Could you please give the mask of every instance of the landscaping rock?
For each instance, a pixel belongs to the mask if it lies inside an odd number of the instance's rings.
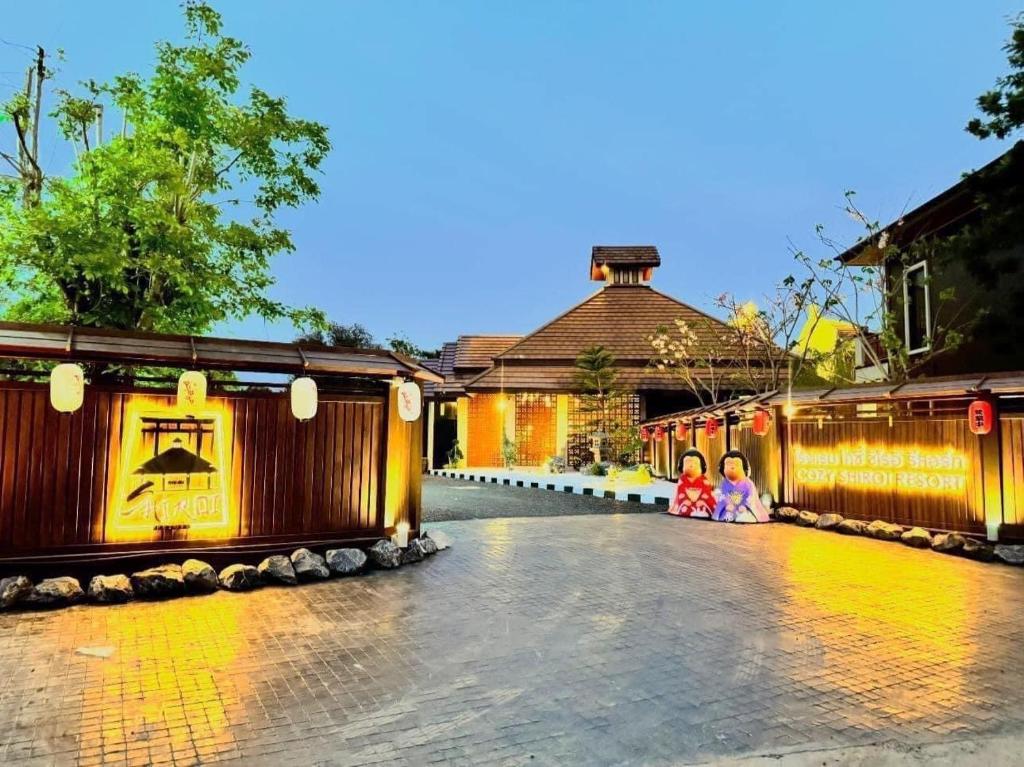
[[[423,533],[423,537],[429,537],[437,546],[438,551],[441,551],[451,547],[451,541],[447,534],[439,530],[432,529]]]
[[[412,539],[402,555],[402,564],[406,564],[419,562],[426,558],[427,554],[421,541],[418,537],[417,539]]]
[[[10,609],[25,599],[31,593],[33,588],[32,583],[27,577],[21,575],[4,578],[0,581],[0,610]]]
[[[327,550],[326,555],[326,561],[329,569],[337,575],[351,575],[357,573],[364,568],[367,562],[367,554],[361,550],[353,548]]]
[[[965,537],[957,533],[941,533],[934,536],[931,545],[933,550],[942,553],[958,553],[963,547],[966,542]]]
[[[85,597],[84,593],[77,579],[70,577],[59,577],[42,580],[24,599],[23,603],[39,606],[58,607],[78,603]]]
[[[999,544],[994,547],[994,553],[995,557],[1006,564],[1015,565],[1024,565],[1024,545],[1015,545]]]
[[[880,520],[875,520],[866,527],[865,532],[868,536],[881,540],[892,541],[898,540],[904,531],[902,526]]]
[[[799,511],[795,521],[797,526],[808,527],[814,527],[819,519],[819,515],[817,513],[805,510]]]
[[[401,563],[402,559],[402,550],[396,545],[389,540],[381,539],[371,547],[368,553],[370,559],[376,567],[383,569],[390,569],[398,567]]]
[[[838,525],[844,521],[843,516],[837,513],[829,512],[820,514],[815,524],[815,528],[822,530],[834,530]]]
[[[914,527],[901,534],[900,538],[903,543],[909,546],[922,549],[931,547],[932,543],[932,537],[928,531],[920,527]]]
[[[289,557],[284,555],[273,555],[260,562],[257,568],[259,574],[266,583],[278,583],[288,585],[295,585],[298,581],[295,570]]]
[[[213,567],[203,561],[195,559],[188,559],[181,566],[185,588],[190,592],[197,593],[209,593],[217,590],[219,586],[219,578]]]
[[[244,591],[254,589],[263,584],[260,572],[257,568],[250,565],[235,564],[227,567],[222,570],[219,577],[221,587],[227,590],[236,591]]]
[[[136,596],[141,599],[161,599],[183,594],[185,586],[182,566],[174,564],[167,564],[133,573],[130,578],[130,582]]]
[[[961,549],[960,554],[966,558],[978,561],[989,562],[993,560],[995,556],[994,546],[981,542],[974,539],[968,538]]]
[[[868,525],[863,520],[845,519],[835,526],[835,531],[844,535],[865,535]]]
[[[130,601],[135,595],[129,578],[123,574],[115,575],[97,575],[90,580],[87,591],[88,596],[91,601],[99,603],[122,603]]]
[[[417,539],[423,549],[425,556],[432,556],[438,552],[438,548],[436,542],[432,539],[424,536]]]
[[[798,510],[789,506],[783,506],[775,509],[774,513],[775,519],[781,522],[790,523],[796,522],[799,514]]]
[[[323,557],[305,548],[301,548],[294,551],[291,555],[291,562],[298,580],[306,580],[325,579],[329,577],[330,573]]]

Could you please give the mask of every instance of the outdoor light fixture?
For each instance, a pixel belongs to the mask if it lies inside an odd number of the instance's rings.
[[[641,426],[639,430],[640,439],[645,442],[650,439],[650,429],[646,426]]]
[[[971,432],[976,435],[986,435],[990,433],[992,429],[994,417],[992,403],[986,400],[981,399],[977,399],[970,403],[968,410],[968,421]]]
[[[72,413],[78,410],[82,405],[84,397],[84,372],[79,364],[69,363],[56,365],[51,372],[50,381],[50,401],[53,408],[62,413]]]
[[[716,436],[718,429],[718,424],[717,419],[708,419],[705,424],[705,430],[707,438],[713,438]]]
[[[200,372],[191,370],[183,372],[179,378],[177,386],[177,405],[179,409],[187,413],[193,413],[205,407],[207,388],[207,378]]]
[[[421,392],[418,385],[415,382],[409,381],[401,384],[398,388],[397,396],[398,398],[398,410],[400,418],[406,422],[411,422],[415,421],[420,417],[422,408]]]
[[[665,435],[665,427],[659,424],[655,426],[654,435],[655,440],[660,442],[664,439]]]
[[[318,400],[317,386],[314,379],[307,377],[300,377],[293,380],[290,390],[291,408],[293,416],[300,421],[309,421],[317,414]]]
[[[770,413],[765,410],[759,410],[754,413],[752,428],[754,434],[760,437],[767,436],[770,425]]]
[[[676,440],[681,441],[686,441],[687,437],[687,432],[688,430],[685,422],[679,421],[675,426],[675,436]]]
[[[399,522],[396,526],[396,531],[391,540],[397,546],[401,548],[406,548],[408,545],[408,538],[410,526],[407,522]]]
[[[787,418],[791,418],[795,416],[797,412],[797,408],[789,401],[783,408],[783,413]]]

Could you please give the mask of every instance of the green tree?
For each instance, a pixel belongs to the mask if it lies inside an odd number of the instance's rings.
[[[328,322],[325,327],[318,327],[299,336],[296,341],[300,343],[311,343],[337,347],[355,348],[360,349],[377,347],[377,343],[371,332],[358,322],[347,325],[335,322]]]
[[[429,350],[419,346],[413,342],[407,337],[401,334],[395,334],[387,339],[389,345],[391,350],[408,357],[415,359],[437,359],[440,355],[440,350]]]
[[[7,318],[120,328],[200,334],[222,320],[255,314],[270,320],[288,318],[302,327],[324,321],[316,310],[291,308],[269,297],[271,257],[294,249],[290,232],[275,222],[278,212],[318,199],[317,173],[330,147],[325,126],[289,115],[285,101],[253,86],[244,93],[240,73],[251,52],[240,40],[221,34],[221,16],[205,2],[186,2],[184,6],[185,44],[157,43],[155,68],[148,78],[129,72],[103,84],[85,82],[77,95],[57,89],[53,112],[60,135],[74,147],[76,158],[67,176],[49,175],[40,160],[39,138],[46,87],[54,75],[41,48],[24,85],[0,110],[13,124],[14,150],[0,153],[0,160],[15,172],[0,179],[0,275],[9,291],[0,298]],[[108,112],[120,118],[110,131]]]

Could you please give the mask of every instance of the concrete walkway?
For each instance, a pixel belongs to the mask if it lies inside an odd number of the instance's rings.
[[[675,491],[676,483],[665,480],[656,479],[647,484],[629,484],[613,481],[606,477],[584,475],[574,472],[553,474],[537,470],[523,469],[466,468],[433,470],[432,476],[488,483],[602,497],[627,502],[633,502],[667,507]]]
[[[12,767],[112,765],[431,765],[676,765],[767,755],[749,764],[863,764],[924,763],[923,758],[995,765],[1015,763],[1024,742],[1024,667],[1021,663],[1024,569],[973,562],[894,544],[781,525],[720,525],[654,513],[499,519],[443,523],[455,546],[422,563],[392,571],[301,586],[107,607],[81,606],[54,612],[0,613],[0,763]]]

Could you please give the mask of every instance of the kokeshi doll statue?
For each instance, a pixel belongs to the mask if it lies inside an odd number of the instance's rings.
[[[712,484],[706,475],[707,467],[706,459],[699,450],[692,448],[687,450],[679,457],[679,476],[675,496],[667,513],[683,517],[710,518],[716,504]]]
[[[745,523],[769,522],[771,517],[761,502],[755,485],[749,477],[749,464],[744,454],[737,450],[730,450],[724,454],[719,464],[719,472],[723,478],[720,490],[721,494],[712,517],[717,521]]]

